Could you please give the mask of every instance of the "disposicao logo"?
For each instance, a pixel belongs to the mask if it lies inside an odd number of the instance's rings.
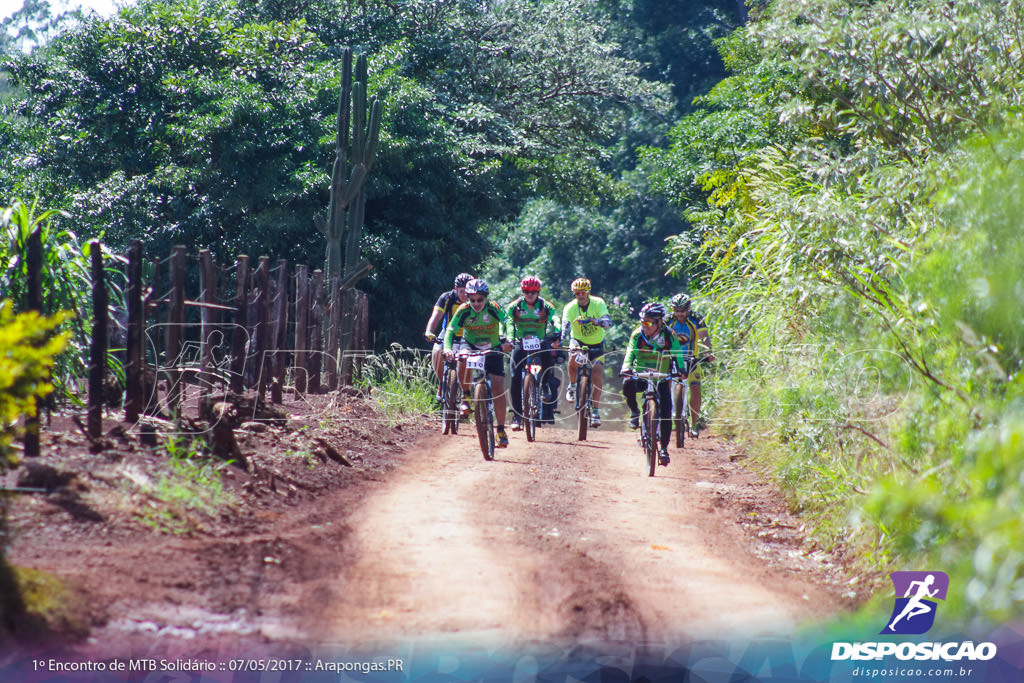
[[[927,633],[934,624],[938,602],[946,599],[949,587],[949,577],[942,571],[900,571],[890,574],[895,590],[894,607],[886,625],[880,635],[917,635]],[[901,660],[985,661],[993,658],[997,651],[995,644],[986,642],[976,644],[972,641],[957,642],[839,642],[833,643],[831,660],[878,660],[892,655]]]
[[[926,633],[933,625],[938,604],[935,600],[946,600],[949,583],[949,578],[944,572],[934,571],[899,571],[889,574],[894,585],[896,598],[892,614],[886,626],[880,633],[909,635]]]

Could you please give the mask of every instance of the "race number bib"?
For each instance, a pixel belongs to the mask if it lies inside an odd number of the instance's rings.
[[[475,355],[467,357],[466,367],[472,370],[484,371],[485,367],[485,355]]]
[[[578,364],[588,364],[589,360],[588,356],[584,353],[578,351],[575,356],[575,362]]]
[[[535,351],[541,349],[541,342],[539,338],[535,336],[530,336],[522,338],[522,348],[527,351]]]

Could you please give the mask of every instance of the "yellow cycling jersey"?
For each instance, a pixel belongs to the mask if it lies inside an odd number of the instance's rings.
[[[581,308],[578,302],[574,299],[565,306],[562,317],[563,327],[571,330],[571,337],[585,345],[595,345],[601,343],[607,334],[604,327],[593,322],[582,323],[578,322],[578,318],[588,318],[594,321],[609,317],[609,312],[605,301],[599,297],[590,296],[586,308]],[[563,332],[563,340],[565,336]]]

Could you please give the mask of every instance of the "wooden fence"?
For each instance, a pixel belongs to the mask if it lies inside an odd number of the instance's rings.
[[[110,337],[123,338],[125,421],[136,422],[142,414],[181,415],[186,387],[197,387],[202,395],[255,392],[259,401],[282,403],[286,386],[297,395],[332,391],[350,384],[369,345],[368,297],[353,285],[371,269],[367,263],[349,279],[327,283],[321,271],[262,256],[254,263],[241,254],[231,266],[218,266],[207,249],[191,257],[184,246],[175,246],[168,258],[144,262],[142,242],[134,241],[125,260],[125,308],[113,326],[108,319],[108,285],[99,243],[93,242],[93,339],[90,356],[88,432],[99,438]],[[354,311],[354,332],[351,346],[342,352],[338,333],[344,310]],[[188,296],[188,273],[193,272],[194,297]]]

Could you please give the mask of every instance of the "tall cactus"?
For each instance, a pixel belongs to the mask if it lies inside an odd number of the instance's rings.
[[[365,180],[375,162],[382,112],[382,105],[375,97],[370,100],[370,115],[367,123],[367,62],[364,54],[356,57],[355,78],[353,82],[351,49],[345,48],[343,53],[342,80],[337,114],[336,157],[333,165],[328,219],[324,231],[327,243],[326,268],[329,283],[335,277],[350,276],[357,266],[365,212]]]
[[[333,164],[328,218],[323,230],[327,241],[326,270],[330,286],[337,282],[354,278],[359,267],[360,247],[365,215],[365,181],[375,162],[382,114],[382,105],[375,97],[370,100],[369,122],[367,119],[367,91],[368,87],[367,62],[365,55],[359,55],[356,60],[354,80],[352,70],[352,54],[350,48],[344,48],[342,65],[342,80],[337,114],[336,157]],[[340,331],[332,325],[328,332],[328,348],[332,357],[336,352],[336,342],[341,351],[351,349],[355,308],[354,292],[348,292],[341,301]],[[347,384],[351,381],[351,357],[346,355],[341,371],[342,381]],[[332,321],[339,317],[332,315]]]

